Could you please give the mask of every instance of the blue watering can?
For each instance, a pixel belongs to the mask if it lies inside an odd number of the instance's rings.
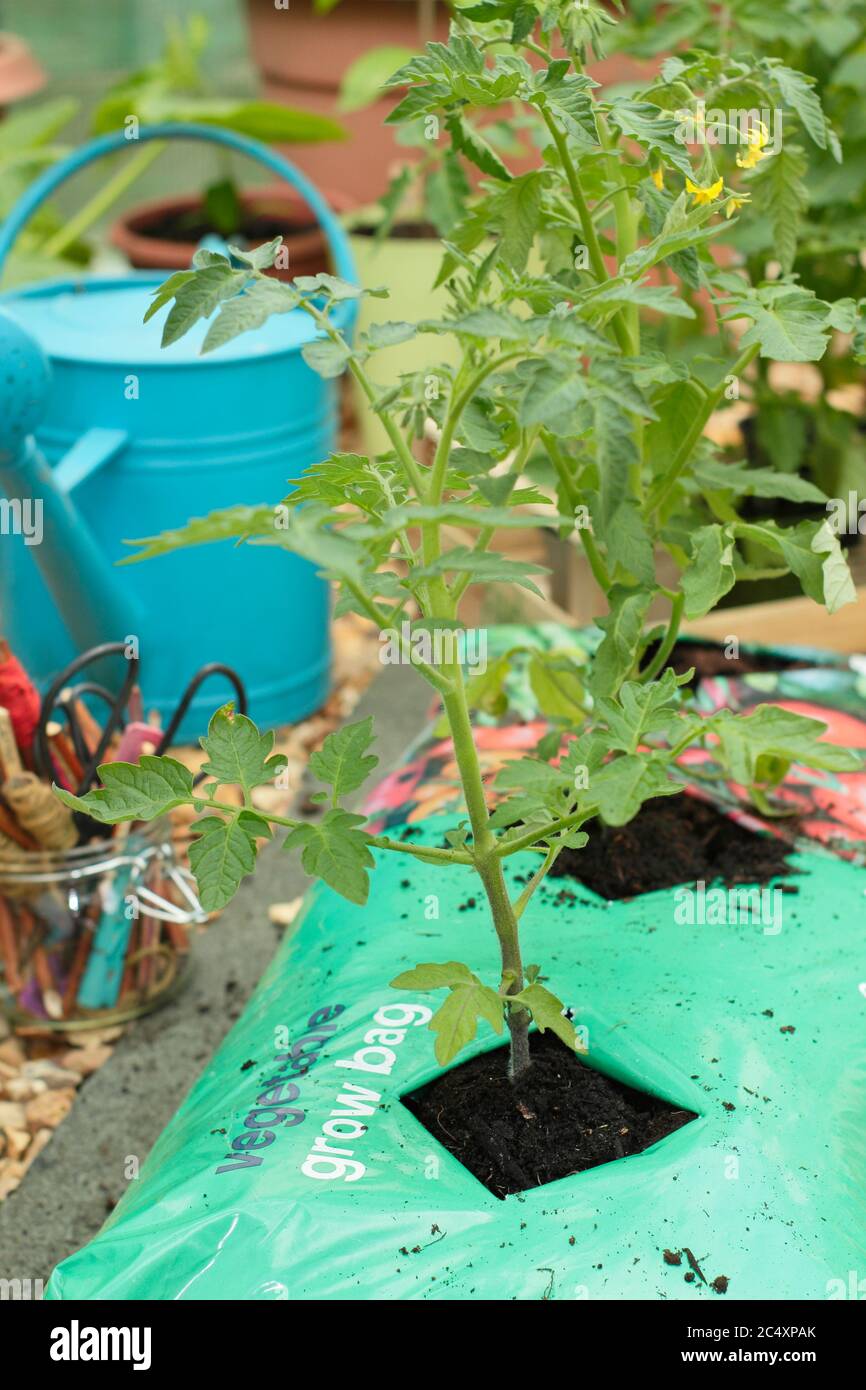
[[[0,539],[0,628],[36,680],[43,684],[76,653],[102,642],[138,638],[145,704],[168,716],[186,679],[201,665],[215,660],[236,668],[248,688],[251,716],[264,726],[301,719],[324,700],[329,682],[329,599],[326,583],[309,563],[272,547],[213,545],[118,569],[125,539],[152,535],[233,503],[276,503],[286,494],[286,483],[334,448],[338,411],[335,382],[321,380],[304,362],[300,350],[318,331],[302,309],[284,313],[201,359],[205,322],[165,350],[159,346],[165,310],[142,323],[153,290],[166,276],[132,273],[119,277],[84,276],[45,283],[0,295],[0,485],[6,494],[4,535]],[[213,127],[179,123],[140,130],[139,141],[191,138],[217,143],[255,158],[301,192],[327,234],[337,275],[354,282],[357,276],[345,234],[319,193],[288,161],[253,140]],[[0,268],[30,216],[67,178],[85,165],[130,143],[120,131],[96,140],[55,165],[31,185],[0,230]],[[192,705],[179,734],[195,738],[223,697],[215,682]],[[344,300],[334,319],[347,334],[353,328],[355,304]]]

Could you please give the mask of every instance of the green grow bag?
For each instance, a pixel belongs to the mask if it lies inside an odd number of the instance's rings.
[[[58,1267],[46,1293],[52,1299],[715,1299],[718,1294],[664,1261],[664,1249],[691,1249],[709,1278],[725,1275],[733,1299],[844,1298],[851,1270],[863,1270],[866,1254],[866,960],[863,950],[866,876],[860,863],[803,846],[792,855],[797,893],[785,895],[781,927],[684,925],[676,920],[674,889],[610,903],[579,886],[574,904],[561,901],[556,883],[536,894],[522,923],[526,959],[541,961],[587,1034],[589,1065],[695,1113],[698,1117],[645,1152],[500,1200],[449,1154],[400,1101],[437,1072],[425,1019],[438,997],[388,989],[388,980],[417,960],[463,958],[486,979],[497,972],[496,946],[480,908],[463,912],[470,876],[382,855],[368,907],[354,908],[320,885],[310,892],[296,932],[284,942],[248,1007],[150,1154],[141,1174],[93,1242]],[[418,758],[383,784],[378,809],[392,822],[401,796],[423,797],[423,769],[443,768],[432,737]],[[863,854],[866,799],[860,774],[834,790],[847,809],[847,854]],[[843,716],[866,747],[861,674],[836,670]],[[439,843],[450,815],[415,825],[416,842]],[[531,855],[508,860],[509,877],[526,872]],[[475,1051],[499,1044],[483,1022]],[[522,726],[511,733],[514,746],[533,733]]]

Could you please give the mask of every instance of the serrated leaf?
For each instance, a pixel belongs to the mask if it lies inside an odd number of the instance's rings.
[[[129,820],[149,821],[191,800],[193,789],[192,774],[184,765],[169,757],[144,754],[137,764],[114,762],[101,765],[97,771],[102,785],[80,797],[58,787],[53,788],[57,797],[73,810],[83,812],[101,823],[114,824]]]
[[[820,721],[771,705],[759,705],[750,715],[734,715],[727,710],[711,718],[712,730],[720,738],[717,755],[733,781],[747,787],[756,782],[778,786],[793,763],[801,763],[809,767],[835,772],[859,771],[863,765],[863,755],[822,740],[828,726]]]
[[[773,230],[773,250],[785,274],[790,273],[795,260],[800,223],[809,206],[809,197],[804,178],[808,168],[808,162],[802,149],[794,144],[784,143],[773,157],[760,161],[749,181],[757,206],[766,209],[771,219]]]
[[[243,333],[259,328],[273,315],[289,312],[296,307],[300,301],[299,296],[288,286],[271,279],[262,279],[255,282],[220,305],[218,314],[208,328],[201,350],[203,354],[211,352]]]
[[[489,987],[477,982],[469,984],[457,984],[430,1020],[429,1027],[436,1035],[434,1050],[437,1061],[443,1066],[448,1065],[459,1052],[476,1037],[478,1018],[484,1018],[499,1035],[503,1030],[503,1003],[499,995]]]
[[[209,317],[222,301],[237,293],[247,281],[249,272],[245,270],[233,270],[226,261],[223,265],[214,265],[192,272],[192,277],[177,285],[174,291],[174,304],[164,323],[161,341],[162,347],[167,347],[185,335],[199,320]]]
[[[671,165],[690,177],[693,172],[688,150],[685,143],[677,139],[677,134],[682,128],[682,122],[670,113],[650,102],[627,99],[615,101],[610,109],[610,120],[627,137],[637,142],[663,163]]]
[[[376,350],[401,344],[408,341],[414,337],[418,330],[415,324],[399,321],[388,321],[372,324],[366,332],[366,342],[369,347]]]
[[[823,505],[827,499],[822,490],[809,480],[797,474],[779,472],[770,468],[761,468],[738,464],[730,464],[714,459],[699,459],[694,466],[693,473],[695,480],[704,491],[730,491],[739,496],[755,496],[767,498],[779,498],[793,502],[815,502]]]
[[[714,608],[722,597],[732,589],[736,578],[734,566],[734,539],[728,527],[716,524],[699,528],[693,535],[691,560],[682,577],[682,588],[685,595],[685,615],[689,620],[702,617]]]
[[[391,981],[391,987],[425,991],[462,984],[475,984],[480,983],[477,976],[464,964],[454,961],[443,963],[423,963],[401,973]]]
[[[322,880],[335,891],[355,904],[365,905],[369,890],[369,870],[375,862],[369,847],[367,835],[358,828],[366,822],[364,817],[335,808],[327,812],[321,822],[301,825],[290,831],[283,845],[284,849],[301,848],[301,862],[306,873]]]
[[[435,561],[423,566],[415,566],[410,575],[410,583],[452,573],[470,573],[473,584],[507,583],[523,587],[542,597],[541,591],[529,576],[548,572],[544,567],[528,562],[512,560],[498,553],[487,551],[478,551],[465,547],[453,547]]]
[[[246,795],[254,788],[272,782],[275,776],[285,765],[285,756],[271,756],[275,737],[272,732],[260,733],[253,721],[243,715],[233,712],[233,706],[229,703],[215,712],[210,721],[207,734],[199,740],[208,757],[201,770],[220,784],[240,786]]]
[[[752,322],[740,339],[740,349],[760,345],[760,356],[782,362],[804,362],[820,360],[826,349],[830,328],[828,317],[829,306],[816,299],[812,293],[796,285],[779,283],[738,295],[723,318],[748,317]]]
[[[378,757],[366,751],[375,738],[372,715],[362,721],[342,728],[329,734],[325,739],[321,748],[313,753],[309,763],[310,769],[315,776],[332,787],[332,799],[335,804],[347,794],[361,786],[378,762]]]
[[[635,753],[648,735],[663,730],[670,722],[672,711],[680,703],[679,680],[669,667],[658,680],[642,682],[628,681],[623,684],[616,699],[600,698],[597,702],[596,710],[598,717],[608,725],[608,733],[605,740],[606,749]]]
[[[540,712],[549,718],[563,720],[573,725],[579,724],[586,715],[586,694],[584,684],[584,674],[566,652],[539,652],[531,655],[528,666],[528,678]]]
[[[592,660],[590,686],[594,696],[612,695],[634,666],[639,654],[643,624],[653,596],[651,590],[618,585],[613,587],[608,596],[610,610],[607,616],[597,618],[596,623],[604,633],[604,637]]]
[[[202,905],[207,912],[219,911],[231,900],[242,880],[254,870],[256,858],[255,838],[249,833],[250,827],[239,819],[224,820],[213,815],[194,822],[193,829],[197,836],[191,842],[188,850],[191,869],[195,876]]]
[[[769,60],[767,67],[785,102],[795,110],[812,140],[822,150],[827,148],[827,125],[819,97],[815,89],[816,80],[775,60]]]
[[[573,1051],[576,1047],[576,1036],[573,1023],[564,1015],[562,1002],[544,986],[538,983],[531,983],[518,994],[509,996],[509,1004],[518,1003],[528,1008],[537,1027],[543,1032],[550,1030],[568,1047]]]
[[[683,791],[683,783],[671,781],[668,774],[669,760],[665,754],[626,754],[609,762],[592,775],[586,797],[581,799],[581,808],[594,807],[601,818],[607,825],[618,826],[626,824],[633,819],[645,801],[660,796],[674,795]]]
[[[320,376],[325,379],[333,379],[343,374],[353,354],[347,344],[327,338],[318,338],[302,345],[301,354],[307,365]]]
[[[486,174],[504,182],[510,181],[512,176],[507,168],[488,142],[459,114],[453,113],[446,118],[446,125],[455,148]]]

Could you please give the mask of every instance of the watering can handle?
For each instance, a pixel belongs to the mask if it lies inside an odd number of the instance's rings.
[[[141,128],[133,141],[122,130],[98,138],[76,150],[50,168],[30,186],[14,207],[0,231],[0,273],[10,251],[34,212],[68,178],[92,162],[119,149],[156,140],[179,139],[198,139],[230,148],[266,166],[302,195],[316,216],[330,244],[337,276],[357,284],[357,274],[347,235],[322,196],[304,174],[283,157],[257,141],[229,130],[197,123],[160,124]]]

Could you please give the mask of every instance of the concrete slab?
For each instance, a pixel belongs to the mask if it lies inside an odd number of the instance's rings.
[[[142,1162],[187,1091],[239,1014],[283,935],[268,921],[267,909],[272,902],[289,900],[303,892],[309,883],[295,856],[282,855],[276,846],[263,851],[256,875],[244,885],[219,921],[196,941],[194,978],[183,994],[153,1016],[133,1023],[104,1067],[82,1085],[73,1108],[18,1189],[0,1204],[0,1277],[46,1279],[56,1264],[92,1238],[125,1190],[130,1155]],[[430,690],[409,667],[386,667],[370,687],[351,717],[352,721],[374,714],[381,771],[387,772],[423,725]]]

